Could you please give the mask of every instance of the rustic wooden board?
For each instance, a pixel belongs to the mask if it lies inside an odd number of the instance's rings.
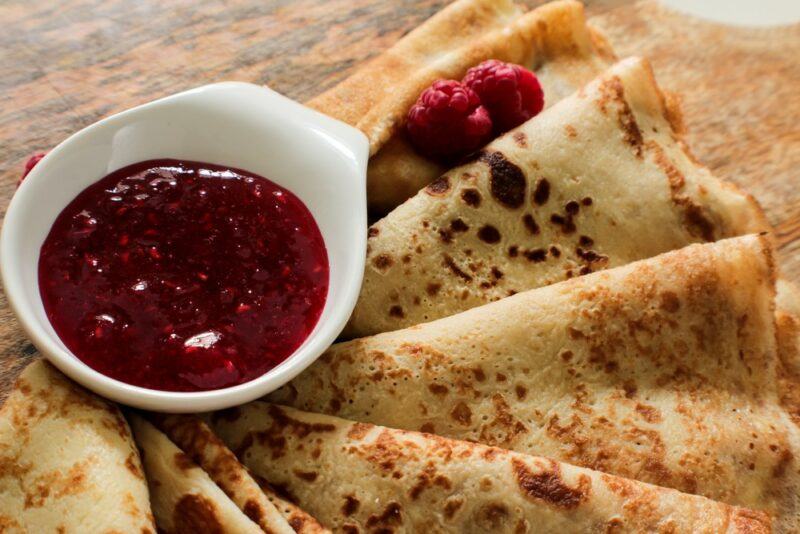
[[[6,0],[0,4],[0,17],[6,29],[0,37],[0,216],[4,213],[26,159],[33,152],[47,150],[75,131],[107,115],[168,94],[207,83],[232,79],[266,84],[287,95],[303,101],[342,79],[357,65],[380,51],[443,6],[448,0],[180,0],[162,3],[156,0],[65,0],[59,3]],[[648,1],[634,5],[625,0],[588,1],[588,10],[621,55],[641,54],[650,57],[664,86],[683,92],[691,143],[698,156],[722,176],[736,181],[760,199],[777,230],[786,276],[800,281],[800,188],[797,184],[800,155],[800,27],[763,30],[734,29],[701,22],[669,12]],[[0,400],[19,371],[36,353],[11,313],[4,296],[0,294]]]

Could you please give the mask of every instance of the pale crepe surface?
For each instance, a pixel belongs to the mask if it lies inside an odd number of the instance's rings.
[[[306,413],[258,401],[212,417],[214,430],[238,454],[252,471],[285,487],[301,505],[337,532],[430,532],[434,533],[523,532],[770,532],[770,522],[766,514],[725,505],[710,500],[545,459],[426,434],[389,429],[318,414]]]
[[[46,362],[39,360],[28,366],[20,376],[13,390],[0,411],[0,532],[12,534],[53,532],[74,533],[154,533],[155,529],[148,499],[148,492],[138,453],[125,418],[116,406],[90,393],[68,379]]]
[[[780,404],[776,383],[777,348],[774,321],[774,267],[768,240],[763,236],[747,236],[704,245],[695,245],[625,266],[529,291],[431,323],[335,345],[299,377],[268,397],[274,402],[349,419],[470,440],[560,460],[776,514],[780,532],[797,531],[799,514],[798,430]]]

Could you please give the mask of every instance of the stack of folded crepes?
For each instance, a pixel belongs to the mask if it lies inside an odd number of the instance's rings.
[[[30,365],[22,374],[0,412],[0,532],[7,533],[181,533],[316,533],[329,531],[301,509],[279,497],[268,486],[260,487],[230,451],[201,424],[190,434],[167,419],[152,417],[150,422],[141,414],[130,412],[125,414],[115,405],[86,391],[41,360]],[[191,441],[191,447],[179,448],[187,440]],[[156,424],[170,434],[171,440]]]
[[[363,289],[345,334],[350,340],[336,344],[300,376],[265,399],[219,413],[184,416],[124,412],[80,388],[40,361],[26,370],[0,414],[0,532],[198,532],[800,532],[800,293],[779,278],[766,221],[754,199],[721,181],[694,159],[683,142],[680,113],[673,99],[660,90],[646,61],[633,58],[614,64],[609,44],[586,24],[580,3],[556,1],[526,13],[508,1],[458,0],[358,72],[310,104],[365,131],[370,138],[369,199],[372,212],[390,212],[371,227]],[[468,68],[491,57],[533,68],[544,85],[548,109],[492,142],[469,161],[449,171],[413,152],[402,133],[403,117],[422,89],[438,78],[460,78]]]
[[[632,58],[616,64],[579,91],[486,146],[474,162],[450,170],[371,227],[362,292],[345,333],[350,336],[368,335],[437,319],[526,290],[652,256],[696,242],[710,241],[769,229],[757,204],[730,184],[722,183],[692,158],[680,139],[680,132],[649,67],[645,60]]]
[[[570,94],[603,70],[614,57],[604,38],[586,25],[582,3],[571,1],[556,1],[528,12],[510,0],[459,0],[451,4],[343,82],[309,102],[309,106],[361,129],[369,137],[371,157],[368,170],[368,204],[373,213],[385,213],[416,193],[446,170],[440,165],[416,154],[401,132],[406,113],[424,89],[437,79],[461,79],[468,69],[490,58],[524,65],[535,71],[545,91],[545,104],[550,105]]]

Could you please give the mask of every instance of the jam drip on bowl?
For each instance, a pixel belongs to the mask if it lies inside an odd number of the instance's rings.
[[[47,316],[65,345],[80,359],[103,374],[134,385],[169,391],[201,391],[231,386],[255,379],[283,361],[301,345],[316,325],[327,297],[329,272],[327,253],[319,228],[305,205],[294,194],[262,177],[240,170],[196,162],[154,159],[119,169],[83,191],[60,213],[42,247],[39,264],[40,290]]]

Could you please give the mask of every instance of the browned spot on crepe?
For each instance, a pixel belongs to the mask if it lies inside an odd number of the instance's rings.
[[[559,465],[554,461],[549,461],[549,465],[540,472],[535,472],[519,459],[513,458],[512,464],[519,486],[527,496],[545,501],[558,507],[570,509],[576,507],[589,497],[591,486],[591,480],[584,475],[580,475],[578,487],[573,488],[565,484],[561,477]]]
[[[345,516],[350,516],[359,510],[360,502],[356,497],[352,495],[345,495],[345,502],[342,507],[342,514]]]
[[[476,189],[472,188],[466,188],[461,193],[461,197],[464,202],[468,205],[472,207],[479,207],[481,202],[481,196],[480,192]]]
[[[225,532],[223,526],[217,516],[214,504],[202,496],[193,494],[186,494],[176,504],[173,513],[173,521],[176,533],[196,533],[201,532],[211,534],[222,534]]]
[[[501,503],[496,502],[494,503],[489,503],[481,507],[476,518],[476,524],[482,529],[487,532],[492,532],[503,528],[508,520],[510,515],[509,511],[505,505]]]
[[[402,507],[397,502],[390,502],[380,515],[371,515],[367,520],[366,525],[368,529],[373,529],[377,527],[382,527],[384,528],[378,531],[387,532],[394,532],[389,527],[400,525],[402,524]]]
[[[174,456],[174,462],[177,467],[182,470],[187,470],[195,468],[197,466],[192,460],[189,456],[182,452],[177,452]]]
[[[604,80],[600,85],[600,96],[598,103],[602,112],[607,113],[611,103],[617,108],[618,120],[621,129],[623,133],[623,141],[632,147],[638,157],[642,157],[643,149],[643,136],[630,107],[624,95],[624,90],[622,82],[618,76],[613,76]]]
[[[489,244],[493,244],[499,242],[501,238],[500,232],[493,226],[488,224],[481,227],[478,232],[478,237],[483,241]]]
[[[317,480],[318,474],[317,472],[309,471],[294,470],[293,473],[296,477],[304,481],[309,482],[313,482]]]
[[[458,276],[467,282],[471,282],[473,278],[471,275],[465,272],[457,265],[452,257],[446,254],[443,257],[443,262],[446,267],[454,274]]]
[[[546,260],[547,254],[547,250],[540,248],[534,249],[525,251],[524,254],[525,258],[531,261],[536,263],[541,262]]]
[[[389,254],[378,254],[372,261],[373,265],[380,270],[385,270],[392,266],[394,262],[392,258]]]
[[[447,519],[452,519],[455,514],[463,505],[464,501],[463,497],[454,496],[449,499],[445,504],[443,512]]]
[[[443,396],[447,394],[449,390],[448,390],[447,386],[440,384],[433,383],[428,386],[429,391],[430,391],[435,395],[439,396]]]
[[[441,288],[441,284],[432,282],[427,284],[426,289],[426,293],[431,296],[435,296],[439,291]]]
[[[512,209],[516,209],[522,206],[524,202],[526,186],[526,180],[523,172],[518,166],[510,162],[502,153],[495,151],[490,153],[482,152],[479,159],[489,165],[490,171],[490,190],[493,197],[501,204]]]
[[[450,181],[448,175],[444,175],[439,178],[428,185],[425,189],[427,193],[433,196],[442,196],[447,193],[450,189]]]
[[[247,517],[259,525],[263,518],[261,505],[256,501],[251,499],[246,501],[243,511]]]
[[[140,468],[138,459],[135,452],[131,452],[126,459],[125,464],[126,468],[135,476],[140,479],[144,479],[144,476]]]
[[[550,183],[546,178],[542,178],[538,180],[532,196],[532,199],[535,205],[544,205],[549,200],[550,192]]]
[[[457,404],[451,411],[451,417],[456,421],[463,425],[467,425],[471,424],[472,413],[469,407],[462,401]]]
[[[540,229],[533,216],[529,214],[525,214],[523,217],[523,222],[526,228],[532,235],[536,235],[540,233]]]

